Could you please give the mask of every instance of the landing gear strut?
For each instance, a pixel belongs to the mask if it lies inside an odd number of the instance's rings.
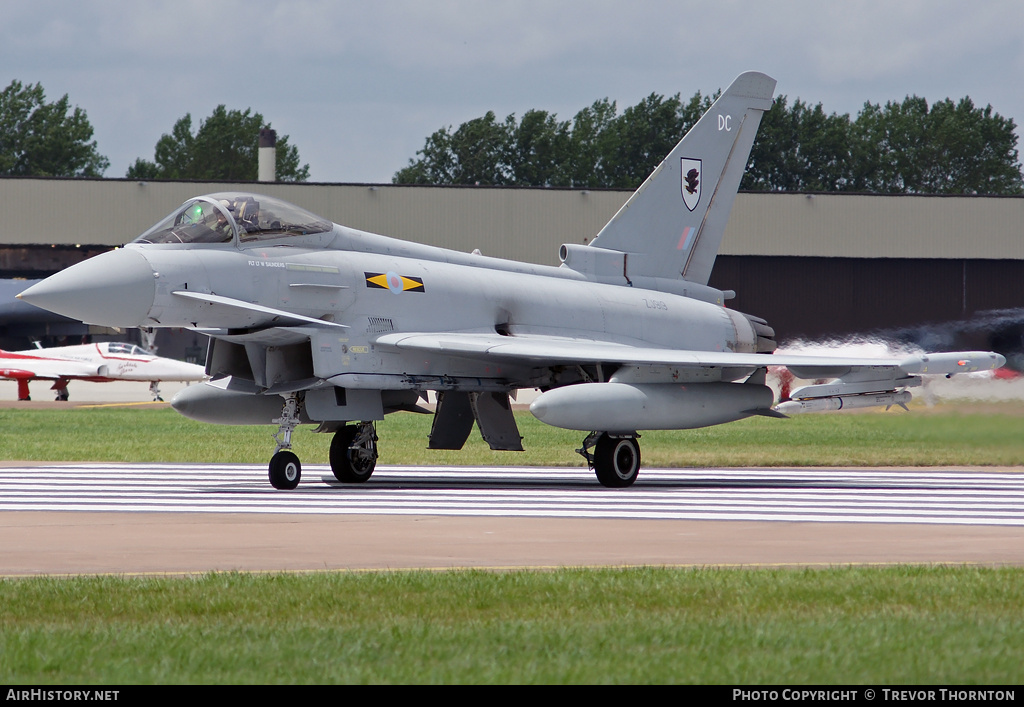
[[[64,379],[58,379],[53,385],[51,389],[55,391],[55,401],[69,401],[68,381]]]
[[[280,490],[290,490],[296,488],[301,478],[301,464],[297,456],[291,450],[291,437],[292,433],[299,423],[299,402],[298,395],[293,392],[284,396],[285,400],[282,410],[281,417],[272,421],[279,424],[279,429],[273,436],[277,443],[277,447],[269,465],[269,479],[272,486]]]
[[[598,480],[603,486],[611,488],[624,488],[632,485],[638,477],[641,459],[637,433],[612,435],[604,432],[593,432],[584,440],[582,449],[575,450],[587,459],[589,468],[594,470]]]
[[[142,347],[145,352],[152,355],[156,355],[157,350],[156,341],[157,330],[154,328],[148,328],[144,327],[139,329]],[[150,381],[150,393],[154,402],[163,402],[159,387],[159,381]]]
[[[377,458],[377,436],[372,422],[363,422],[356,425],[347,425],[336,432],[332,441],[329,455],[331,468],[338,481],[345,483],[362,483],[369,479],[374,469]]]

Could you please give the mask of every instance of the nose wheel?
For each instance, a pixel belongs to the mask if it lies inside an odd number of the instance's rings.
[[[301,464],[297,456],[289,450],[281,450],[274,454],[269,465],[269,479],[271,484],[275,489],[284,490],[290,490],[296,488],[301,478]]]

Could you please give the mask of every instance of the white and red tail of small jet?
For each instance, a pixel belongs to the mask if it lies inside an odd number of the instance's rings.
[[[148,354],[139,346],[127,343],[104,342],[99,343],[12,352],[0,350],[0,378],[17,380],[19,400],[30,400],[29,382],[33,380],[50,380],[57,400],[68,400],[67,384],[71,380],[82,380],[96,382],[128,381],[149,381],[154,400],[160,400],[158,385],[160,381],[190,382],[203,380],[207,377],[203,366]]]

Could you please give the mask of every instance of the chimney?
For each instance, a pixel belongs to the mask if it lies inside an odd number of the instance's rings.
[[[258,173],[258,181],[263,182],[272,182],[276,181],[276,131],[268,128],[261,128],[259,132]]]

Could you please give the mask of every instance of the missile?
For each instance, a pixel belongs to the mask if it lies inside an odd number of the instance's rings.
[[[904,405],[912,399],[912,394],[908,391],[861,395],[836,396],[787,401],[774,406],[774,411],[787,415],[814,412],[822,412],[880,406]]]
[[[691,429],[734,421],[756,414],[772,415],[770,408],[774,398],[771,389],[763,384],[717,383],[667,384],[583,383],[550,390],[539,395],[530,406],[531,413],[546,424],[567,429],[626,433],[640,430]]]

